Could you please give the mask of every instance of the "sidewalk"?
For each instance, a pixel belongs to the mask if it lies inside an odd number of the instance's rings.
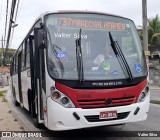
[[[7,90],[11,88],[10,86],[6,86],[2,87],[4,88],[0,87],[0,91],[2,91]]]
[[[150,97],[151,101],[149,102],[156,104],[160,104],[160,87],[156,86],[150,86],[150,92],[151,96]]]
[[[0,131],[2,132],[7,131],[11,132],[9,131],[25,131],[23,127],[20,124],[17,119],[13,116],[10,106],[8,104],[7,99],[6,101],[7,91],[6,93],[2,95],[2,94],[1,92],[0,101]],[[13,138],[9,138],[1,137],[0,140],[10,140],[8,139],[17,140],[28,140],[28,138],[19,138],[17,137]],[[8,86],[4,86],[6,87],[1,88],[3,87],[0,87],[0,91],[6,91],[10,89],[10,87]]]

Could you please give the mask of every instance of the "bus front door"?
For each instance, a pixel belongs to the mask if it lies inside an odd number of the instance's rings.
[[[18,55],[18,84],[19,96],[20,100],[20,104],[23,108],[23,102],[22,91],[21,78],[21,67],[22,61],[21,63],[22,59],[22,50]]]
[[[43,100],[45,99],[46,88],[45,79],[45,68],[44,49],[42,49],[39,47],[40,45],[39,43],[41,39],[42,42],[42,29],[35,29],[34,32],[34,39],[35,45],[34,47],[35,49],[33,53],[34,55],[34,75],[35,91],[36,107],[37,105],[36,110],[36,112],[37,116],[36,114],[38,121],[38,123],[43,123],[44,121],[44,111],[43,113],[44,108],[44,104]]]

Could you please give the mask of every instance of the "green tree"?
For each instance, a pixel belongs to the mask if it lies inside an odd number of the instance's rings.
[[[157,33],[160,33],[160,20],[158,15],[155,15],[157,16],[153,18],[148,20],[149,24],[148,29],[148,43],[151,45],[157,45],[156,41],[154,40],[157,40],[158,42],[159,38],[158,40],[159,36]]]
[[[142,29],[139,29],[138,32],[139,37],[142,44],[143,44],[143,33]]]
[[[5,60],[4,65],[4,66],[8,64],[10,64],[10,60],[15,52],[16,52],[16,49],[11,49],[10,47],[7,51]],[[2,53],[2,48],[0,48],[0,57],[1,59]],[[0,66],[2,64],[2,60],[0,59]],[[4,49],[3,52],[5,51]]]
[[[156,33],[152,36],[151,40],[151,44],[155,46],[160,46],[160,33]]]

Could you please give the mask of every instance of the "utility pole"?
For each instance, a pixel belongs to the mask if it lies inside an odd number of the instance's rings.
[[[150,53],[148,49],[148,29],[147,25],[148,21],[147,16],[147,0],[142,0],[142,6],[143,20],[143,45],[146,57],[147,60],[146,60],[149,65],[149,60],[148,55],[149,57]]]
[[[8,32],[7,39],[5,52],[4,53],[4,62],[6,58],[6,54],[9,47],[10,38],[12,25],[13,21],[14,14],[16,3],[17,0],[12,0],[11,8],[10,15],[10,21],[9,19],[10,23],[9,21]]]
[[[3,35],[2,38],[2,60],[3,58],[3,43],[4,39],[3,41]]]
[[[2,75],[1,79],[2,77],[2,87],[4,87],[3,76],[4,76],[3,71],[3,35],[2,37],[2,41],[1,39],[2,43],[2,50],[1,63],[2,73],[1,77]]]
[[[143,45],[145,53],[147,66],[148,70],[148,75],[147,79],[149,82],[149,59],[150,51],[148,49],[148,29],[147,25],[148,21],[147,16],[147,0],[142,0],[142,6],[143,20]]]

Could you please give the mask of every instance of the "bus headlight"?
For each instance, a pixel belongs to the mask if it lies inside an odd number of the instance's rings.
[[[149,87],[147,86],[142,90],[141,94],[140,94],[137,102],[143,102],[145,100],[149,93]]]
[[[65,95],[64,94],[53,87],[51,87],[51,96],[50,94],[51,99],[55,101],[63,106],[67,108],[75,108],[75,106],[71,100],[70,99],[70,98]]]
[[[57,92],[53,92],[51,95],[51,97],[54,101],[55,98],[55,100],[59,98],[60,98],[60,96],[59,92],[55,91]]]
[[[68,103],[69,101],[70,100],[66,97],[63,97],[61,100],[62,104],[64,104],[64,105]]]

